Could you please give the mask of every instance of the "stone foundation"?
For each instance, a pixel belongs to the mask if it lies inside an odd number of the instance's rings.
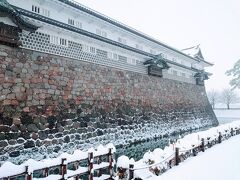
[[[64,151],[72,152],[75,148],[83,149],[103,143],[112,142],[116,145],[132,143],[155,137],[168,136],[183,131],[217,125],[218,123],[207,98],[204,86],[199,86],[161,78],[135,73],[61,57],[27,50],[0,45],[0,163],[9,160],[19,163],[28,158],[40,159],[55,156]]]

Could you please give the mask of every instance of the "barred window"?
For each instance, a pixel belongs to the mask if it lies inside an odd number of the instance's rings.
[[[82,27],[82,23],[78,21],[76,21],[75,24],[76,27],[81,29]]]
[[[50,17],[50,11],[46,9],[43,9],[42,7],[41,12],[41,13],[43,16]]]
[[[59,44],[58,41],[59,43],[59,38],[56,36],[51,35],[50,38],[50,43],[58,45]]]
[[[123,63],[127,63],[127,57],[119,55],[118,56],[118,61]]]
[[[96,48],[94,47],[90,47],[90,53],[96,54]]]
[[[102,57],[107,58],[107,53],[108,55],[107,51],[102,50],[98,49],[97,48],[96,53],[97,55]]]
[[[124,39],[120,37],[118,38],[118,42],[119,42],[123,44],[126,44],[126,42],[127,44],[126,39]]]
[[[74,26],[74,20],[69,18],[68,20],[68,24]]]
[[[118,59],[118,56],[115,52],[113,55],[113,59],[116,60]]]
[[[36,13],[40,13],[40,7],[33,5],[32,6],[32,11]]]
[[[67,46],[67,40],[62,38],[60,38],[60,45]]]
[[[102,30],[102,35],[103,37],[107,37],[107,32],[103,31]]]

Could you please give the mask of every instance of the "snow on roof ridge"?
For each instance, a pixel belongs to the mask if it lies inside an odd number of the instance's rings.
[[[189,50],[190,49],[194,49],[195,47],[195,49],[199,48],[200,50],[200,44],[186,48],[182,49],[181,51]]]
[[[187,48],[180,50],[187,55],[191,56],[191,57],[203,60],[205,59],[202,57],[201,49],[200,48],[200,44]]]

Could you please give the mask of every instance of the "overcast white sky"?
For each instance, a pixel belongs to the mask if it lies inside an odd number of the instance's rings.
[[[240,58],[240,1],[238,0],[156,0],[77,0],[78,2],[136,29],[177,49],[181,49],[195,45],[200,44],[204,58],[208,61],[213,63],[216,65],[206,70],[214,74],[210,78],[206,83],[207,90],[215,89],[218,90],[228,87],[229,78],[225,75],[225,71],[231,68],[236,61]]]

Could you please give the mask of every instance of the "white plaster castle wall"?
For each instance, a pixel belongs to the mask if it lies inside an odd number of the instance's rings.
[[[39,14],[42,14],[42,10],[49,10],[49,18],[68,24],[68,18],[72,19],[76,22],[76,21],[81,22],[82,26],[81,28],[92,33],[96,34],[98,29],[102,32],[106,32],[107,34],[106,38],[119,42],[119,38],[123,39],[127,42],[122,43],[135,48],[137,44],[142,47],[142,51],[148,52],[155,51],[156,54],[163,53],[165,59],[181,64],[190,68],[193,67],[201,70],[204,68],[205,64],[196,61],[173,50],[160,45],[143,38],[113,25],[94,16],[88,14],[79,10],[62,3],[57,0],[52,0],[48,1],[44,0],[7,0],[12,4],[16,6],[27,10],[32,12],[32,5],[36,6],[40,8]],[[143,62],[149,58],[143,56],[136,53],[131,52],[122,48],[117,48],[112,45],[108,44],[95,40],[92,38],[84,38],[80,35],[63,29],[57,28],[53,26],[47,24],[41,23],[42,27],[38,31],[49,35],[75,42],[106,51],[111,54],[115,54],[127,57],[129,64],[133,61],[132,59],[142,62]],[[175,65],[170,64],[171,68],[167,71],[163,72],[166,78],[178,80],[186,82],[195,83],[193,76],[193,71],[182,68]],[[140,71],[143,73],[147,73],[146,69],[145,71]]]

